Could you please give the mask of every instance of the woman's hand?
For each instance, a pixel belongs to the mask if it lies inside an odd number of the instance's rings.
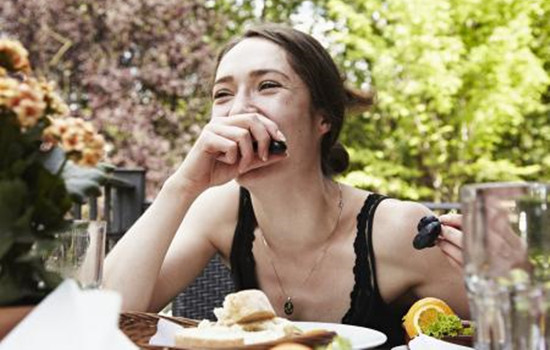
[[[445,214],[438,217],[442,225],[442,229],[440,237],[436,243],[447,257],[451,264],[461,269],[463,268],[464,261],[463,256],[463,246],[462,242],[463,238],[462,225],[462,215],[458,214]]]
[[[269,144],[271,140],[285,141],[284,136],[274,122],[268,118],[258,113],[248,113],[223,117],[213,117],[209,123],[204,127],[200,135],[175,175],[176,181],[183,181],[188,187],[201,191],[209,187],[225,183],[238,176],[251,170],[271,164],[285,158],[287,154],[275,155],[269,155]],[[254,151],[253,142],[257,142],[257,152]]]

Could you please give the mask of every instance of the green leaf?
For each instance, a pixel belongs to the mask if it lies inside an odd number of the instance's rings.
[[[41,154],[41,161],[43,165],[50,173],[55,174],[59,174],[64,164],[66,159],[66,155],[64,151],[59,147],[53,147],[53,149],[48,152]]]
[[[32,188],[35,189],[32,194],[33,196],[34,210],[32,222],[43,226],[47,229],[59,225],[67,211],[69,210],[72,204],[63,180],[60,176],[54,175],[41,166],[36,166],[32,172]]]
[[[14,179],[12,180],[6,180],[0,181],[0,232],[11,231],[14,222],[18,220],[22,213],[24,206],[27,205],[28,192],[26,184],[21,179]]]
[[[91,196],[97,196],[101,195],[101,186],[106,180],[106,172],[97,168],[89,167],[85,167],[77,165],[71,161],[67,161],[63,170],[63,177],[65,180],[67,190],[73,199],[74,200],[81,203],[85,201],[86,197]]]

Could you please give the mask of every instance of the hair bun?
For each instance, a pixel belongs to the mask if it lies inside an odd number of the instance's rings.
[[[344,172],[348,168],[349,164],[349,155],[347,151],[340,142],[336,142],[330,150],[327,161],[328,162],[328,166],[332,175],[338,174]]]
[[[374,103],[375,98],[375,94],[371,91],[366,91],[354,88],[349,86],[345,86],[346,102],[346,110],[350,113],[361,113],[367,111]]]

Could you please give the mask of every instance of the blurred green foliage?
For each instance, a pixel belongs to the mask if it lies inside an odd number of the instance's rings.
[[[345,180],[356,185],[415,200],[457,200],[460,185],[470,182],[517,180],[550,180],[550,77],[550,7],[548,1],[496,0],[451,0],[430,2],[421,0],[361,0],[351,1],[329,0],[326,7],[337,26],[330,34],[344,48],[337,58],[347,72],[352,84],[375,89],[378,102],[371,112],[350,119],[343,135],[344,143],[350,147],[353,165]]]

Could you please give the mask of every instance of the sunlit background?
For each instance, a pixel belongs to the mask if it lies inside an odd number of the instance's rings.
[[[459,186],[469,182],[512,180],[550,180],[550,0],[349,0],[306,1],[262,0],[249,1],[131,0],[2,0],[0,4],[0,35],[20,39],[30,52],[33,66],[38,73],[56,81],[74,114],[91,120],[107,138],[108,162],[124,168],[143,167],[147,169],[148,196],[153,197],[163,181],[185,156],[197,134],[209,117],[210,99],[209,86],[214,58],[222,43],[251,24],[262,22],[283,22],[314,35],[333,55],[350,85],[377,91],[377,104],[370,112],[349,117],[341,139],[352,155],[352,165],[341,181],[401,198],[431,201],[452,201],[457,199]]]

